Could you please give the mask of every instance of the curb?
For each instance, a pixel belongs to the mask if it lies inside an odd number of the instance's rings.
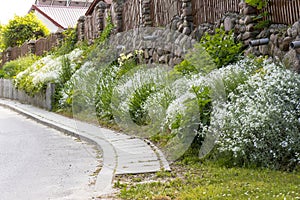
[[[96,195],[107,195],[112,193],[112,185],[115,174],[115,171],[117,167],[117,156],[116,151],[113,145],[108,141],[102,138],[96,138],[85,136],[81,133],[75,130],[71,130],[71,128],[65,127],[62,125],[55,124],[49,120],[36,115],[30,113],[16,106],[10,105],[0,102],[0,106],[10,109],[35,121],[39,123],[54,129],[67,135],[75,137],[79,139],[87,142],[96,146],[102,151],[103,155],[103,165],[97,177],[95,187],[95,191],[102,191]],[[113,150],[109,152],[114,152],[115,155],[107,154],[108,150]]]
[[[0,106],[10,109],[29,118],[34,120],[39,123],[59,131],[63,133],[77,138],[95,145],[102,150],[103,156],[103,165],[96,179],[95,188],[95,195],[102,196],[110,195],[113,191],[113,182],[115,175],[126,174],[133,174],[155,172],[162,170],[171,171],[169,164],[160,150],[152,143],[149,140],[131,137],[121,133],[117,133],[108,129],[105,129],[72,119],[65,121],[65,124],[60,123],[59,119],[54,120],[52,114],[56,115],[55,113],[36,108],[29,105],[22,104],[18,102],[0,99]],[[150,160],[154,158],[155,155],[156,162],[151,161],[143,166],[139,165],[141,160]],[[77,128],[70,124],[71,120],[73,122],[77,122],[76,125],[88,125],[83,129]],[[140,154],[131,153],[134,151],[141,151],[148,151],[147,155],[142,154],[144,158],[140,158]],[[135,143],[133,142],[137,142],[142,145],[141,149],[137,149],[134,147]],[[125,156],[123,147],[117,146],[120,141],[124,147],[125,145]],[[24,106],[29,106],[29,110],[32,109],[32,113],[25,108]],[[60,117],[65,118],[62,116],[58,115]]]

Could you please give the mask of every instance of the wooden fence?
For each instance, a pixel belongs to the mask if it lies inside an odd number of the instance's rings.
[[[151,17],[153,22],[153,26],[157,27],[166,25],[170,22],[173,17],[180,14],[181,5],[181,1],[179,0],[152,0],[151,3]]]
[[[141,15],[141,5],[139,0],[129,0],[125,1],[123,9],[123,30],[129,30],[140,26],[142,22]]]
[[[240,0],[192,0],[193,16],[195,25],[198,25],[202,23],[213,23],[217,20],[221,18],[224,13],[229,12],[239,12],[239,4]],[[177,15],[180,16],[181,12],[181,0],[151,0],[151,17],[154,27],[165,26],[170,23],[172,18]],[[138,27],[142,24],[141,15],[142,10],[141,9],[140,0],[127,0],[124,5],[123,12],[123,30],[126,31],[136,27]]]
[[[43,55],[44,53],[50,51],[53,47],[57,46],[62,38],[62,34],[60,33],[50,34],[47,38],[41,38],[35,41],[25,42],[22,46],[18,47],[9,48],[3,52],[2,51],[1,58],[0,67],[4,65],[6,62],[17,59],[17,58],[22,57],[30,53],[32,53],[39,56]]]
[[[269,16],[267,18],[273,22],[273,23],[284,24],[288,24],[290,25],[294,23],[300,19],[300,0],[270,0],[268,6],[268,7],[264,10],[269,12]]]
[[[195,25],[198,25],[202,23],[213,23],[215,22],[222,17],[222,15],[226,13],[227,12],[239,12],[239,6],[240,0],[192,0],[193,16]]]

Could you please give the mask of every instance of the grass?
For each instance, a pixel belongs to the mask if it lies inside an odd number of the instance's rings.
[[[115,187],[119,188],[120,190],[118,197],[122,199],[128,199],[132,200],[137,199],[153,199],[157,200],[172,199],[184,200],[203,199],[234,199],[232,200],[241,199],[259,199],[263,200],[272,199],[300,199],[300,171],[288,173],[289,172],[274,171],[263,169],[229,168],[219,166],[210,162],[200,164],[191,164],[187,165],[180,163],[176,163],[172,165],[172,172],[159,172],[154,175],[144,183],[142,181],[136,182],[132,181],[138,177],[134,176],[134,178],[127,177],[128,182],[124,183],[124,179],[120,181],[122,179],[117,180],[119,184],[115,184]]]

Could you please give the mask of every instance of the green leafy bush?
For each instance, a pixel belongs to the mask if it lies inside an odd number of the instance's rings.
[[[155,68],[149,68],[145,66],[138,66],[138,67],[130,71],[124,75],[116,86],[113,91],[113,100],[112,104],[115,118],[116,122],[125,129],[129,131],[133,131],[139,134],[147,134],[142,130],[148,129],[152,124],[152,118],[150,121],[148,110],[145,106],[148,99],[158,91],[162,90],[165,86],[168,80],[168,74],[165,69]]]
[[[233,31],[227,33],[222,29],[216,29],[214,35],[211,35],[207,33],[202,38],[200,42],[210,56],[211,58],[218,68],[229,64],[238,60],[239,56],[240,56],[242,44],[236,42],[234,36]]]
[[[29,13],[23,17],[19,16],[15,16],[12,20],[10,20],[8,24],[2,28],[1,32],[2,36],[2,42],[4,46],[5,49],[9,47],[19,46],[23,44],[25,42],[32,39],[36,39],[47,36],[49,33],[49,31],[43,23],[38,19],[34,13]]]
[[[61,56],[69,53],[76,48],[78,48],[78,46],[76,45],[78,41],[77,33],[76,29],[75,29],[70,28],[66,30],[62,33],[63,35],[63,40],[60,46],[56,48],[54,48],[52,52],[57,56]]]
[[[97,83],[97,87],[95,101],[96,109],[98,118],[101,120],[107,120],[110,122],[114,121],[113,120],[113,114],[111,106],[112,97],[114,88],[115,88],[118,83],[118,82],[122,77],[124,75],[137,66],[137,64],[133,54],[131,54],[127,56],[123,55],[124,59],[120,59],[110,65],[106,66],[101,70],[99,82]]]
[[[140,126],[146,125],[148,124],[150,119],[149,118],[147,111],[143,107],[147,99],[152,93],[156,92],[156,85],[153,83],[149,83],[143,85],[139,88],[136,89],[132,95],[132,96],[129,101],[129,111],[131,118],[133,121],[135,123]]]
[[[12,61],[5,63],[3,67],[2,68],[3,78],[10,79],[16,78],[15,77],[16,75],[22,71],[26,70],[29,67],[36,61],[40,58],[34,55],[30,55],[28,56],[22,57]]]
[[[263,9],[264,8],[268,5],[268,0],[245,0],[246,3],[258,9],[259,10]]]

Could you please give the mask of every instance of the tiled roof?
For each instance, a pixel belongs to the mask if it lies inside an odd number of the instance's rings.
[[[77,7],[67,6],[69,7],[63,6],[55,6],[37,5],[33,5],[31,10],[35,10],[35,11],[40,13],[43,15],[51,21],[57,26],[61,28],[66,29],[70,27],[74,27],[77,23],[78,19],[82,16],[84,16],[88,8],[86,7]]]
[[[49,5],[54,6],[70,6],[89,7],[93,1],[94,0],[36,0],[35,3],[35,5]]]

